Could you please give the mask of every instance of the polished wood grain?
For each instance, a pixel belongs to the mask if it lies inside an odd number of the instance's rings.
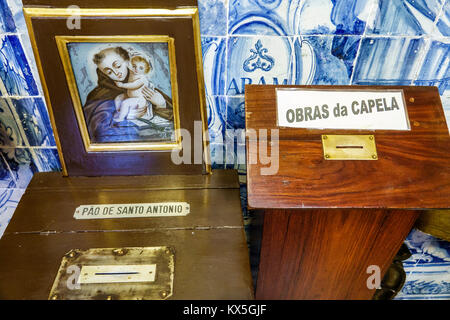
[[[246,110],[246,131],[264,129],[269,131],[268,139],[271,140],[270,129],[279,129],[279,169],[276,175],[261,175],[261,168],[268,168],[267,164],[261,163],[256,149],[248,147],[254,140],[254,136],[247,135],[247,162],[248,198],[249,206],[253,208],[325,208],[329,207],[352,208],[448,208],[450,204],[450,139],[438,91],[436,87],[418,87],[312,86],[299,86],[295,88],[338,89],[368,89],[372,90],[395,89],[403,89],[409,117],[411,131],[365,130],[319,130],[288,128],[276,128],[276,101],[275,88],[280,86],[268,86],[248,85],[245,92]],[[374,134],[378,153],[378,161],[330,161],[323,159],[321,134]],[[269,155],[273,146],[267,142]],[[257,159],[256,163],[251,163],[250,159]]]
[[[402,242],[410,230],[419,212],[415,211],[371,209],[332,209],[288,210],[274,209],[266,211],[264,222],[264,232],[262,240],[260,263],[256,293],[256,299],[371,299],[375,290],[367,288],[367,280],[372,273],[367,274],[367,268],[372,265],[380,266],[381,276],[385,273]]]

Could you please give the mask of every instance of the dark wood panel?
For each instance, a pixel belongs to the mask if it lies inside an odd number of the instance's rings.
[[[91,177],[75,176],[77,177],[62,177],[61,173],[55,172],[49,172],[35,173],[30,183],[27,188],[27,192],[32,192],[39,191],[43,192],[50,191],[67,192],[71,190],[101,190],[105,191],[124,190],[139,190],[143,191],[158,190],[202,189],[239,188],[238,175],[235,170],[213,170],[212,174],[206,175],[165,175],[143,176],[113,176]]]
[[[42,70],[49,93],[49,106],[56,128],[60,143],[60,151],[63,155],[65,165],[68,176],[137,175],[176,174],[198,174],[207,172],[203,160],[196,160],[193,151],[187,163],[175,164],[171,159],[171,151],[129,151],[87,152],[83,142],[61,60],[55,39],[56,35],[75,36],[149,35],[149,31],[154,35],[166,35],[172,37],[175,43],[175,55],[177,70],[176,78],[178,90],[180,128],[188,130],[194,138],[195,121],[202,121],[201,108],[201,99],[199,95],[196,53],[194,41],[196,37],[193,20],[191,16],[173,17],[148,17],[116,19],[118,18],[93,19],[89,17],[81,18],[82,29],[68,30],[65,17],[54,17],[50,18],[32,17],[31,21],[42,66]],[[188,144],[191,150],[195,150],[195,142],[193,138]]]
[[[224,226],[235,227],[242,227],[243,222],[239,198],[239,189],[200,189],[196,190],[134,191],[125,191],[105,192],[100,190],[96,191],[50,192],[46,193],[38,192],[29,193],[23,196],[4,234],[20,232],[68,232],[108,230],[142,230],[172,228],[184,228],[188,229],[201,228],[212,228]],[[185,216],[176,217],[124,218],[78,220],[73,217],[76,208],[81,205],[98,204],[158,203],[161,202],[187,202],[190,206],[190,213]]]
[[[370,265],[380,266],[383,275],[386,271],[399,247],[411,228],[418,214],[414,211],[372,210],[318,209],[320,210],[267,210],[265,217],[256,298],[261,299],[371,299],[374,291],[367,288],[366,282],[369,275],[365,272]]]
[[[253,289],[244,230],[240,229],[184,230],[142,232],[105,232],[41,235],[33,234],[5,235],[0,242],[0,299],[47,299],[64,254],[73,249],[137,247],[150,246],[171,246],[175,252],[175,269],[173,296],[169,299],[253,299]]]
[[[279,128],[279,169],[276,175],[261,175],[261,168],[267,168],[268,164],[262,164],[255,150],[249,147],[251,140],[247,139],[247,173],[249,205],[254,208],[302,208],[306,207],[383,208],[448,208],[450,203],[450,138],[437,89],[430,87],[333,87],[333,89],[365,88],[367,89],[400,88],[404,90],[411,124],[411,131],[310,130],[305,129]],[[378,161],[324,160],[322,148],[321,134],[371,134],[375,136],[378,154]],[[276,115],[275,86],[252,86],[246,86],[246,120],[247,130],[276,129]],[[320,86],[304,86],[308,88],[324,88]],[[258,159],[256,163],[251,163],[248,159]],[[269,155],[273,148],[269,145]]]
[[[40,173],[36,174],[22,198],[5,233],[32,232],[50,231],[54,232],[116,230],[143,230],[163,228],[211,228],[224,226],[235,227],[242,227],[243,223],[240,202],[240,193],[237,173],[233,170],[219,170],[210,175],[200,175],[120,177],[109,176],[105,177],[64,177],[59,173]],[[187,216],[176,217],[128,218],[77,220],[72,216],[79,205],[104,204],[157,203],[159,202],[186,202],[190,204],[190,212]]]

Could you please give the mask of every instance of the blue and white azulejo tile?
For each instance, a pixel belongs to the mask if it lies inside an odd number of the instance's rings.
[[[338,1],[322,0],[305,0],[301,2],[301,8],[299,12],[298,19],[299,30],[301,35],[312,34],[312,35],[323,34],[335,34],[360,35],[364,33],[367,19],[373,2],[369,0],[342,0]]]
[[[23,130],[20,124],[15,115],[15,106],[10,98],[0,98],[0,147],[4,147],[13,148],[17,146],[28,146],[26,139],[23,134]]]
[[[437,86],[441,95],[448,89],[450,89],[450,40],[441,39],[443,41],[432,41],[429,49],[426,55],[421,69],[415,82],[415,85],[428,86]]]
[[[211,162],[212,169],[224,169],[225,167],[225,148],[224,144],[210,144],[210,148]]]
[[[9,168],[2,155],[0,153],[0,189],[15,188],[15,181],[13,176]]]
[[[297,79],[298,68],[297,63],[302,60],[300,52],[296,52],[296,48],[294,44],[294,38],[290,37],[230,37],[228,41],[227,73],[226,96],[244,95],[245,84],[293,84],[298,83],[302,79]]]
[[[9,31],[11,32],[26,33],[27,29],[23,13],[23,8],[22,1],[20,0],[2,0],[2,2],[6,2],[10,10],[12,16],[14,20],[14,23],[16,27],[16,31]]]
[[[446,37],[450,36],[450,4],[448,0],[447,1],[443,8],[440,16],[437,22],[436,26],[441,35]]]
[[[441,10],[445,0],[378,0],[374,8],[371,19],[368,24],[367,34],[392,35],[406,35],[417,36],[427,34],[432,34],[435,30],[435,23]]]
[[[0,189],[0,238],[1,238],[9,222],[12,217],[15,210],[25,190],[19,189]]]
[[[199,0],[198,3],[201,35],[225,36],[227,33],[226,27],[227,25],[227,0]]]
[[[208,123],[208,129],[209,133],[210,143],[216,143],[221,144],[223,143],[226,126],[226,107],[227,109],[226,101],[226,97],[222,96],[206,96],[207,107]]]
[[[350,84],[351,75],[353,71],[353,67],[360,42],[360,37],[354,36],[309,36],[307,37],[303,37],[303,46],[308,45],[314,52],[312,61],[313,67],[309,76],[313,77],[311,83],[317,85],[345,85]]]
[[[57,149],[55,148],[38,148],[30,150],[35,153],[32,155],[35,166],[39,172],[59,171],[61,170],[61,166]]]
[[[354,71],[353,84],[366,85],[410,85],[421,63],[421,52],[425,45],[424,40],[420,38],[364,38],[361,43],[361,47],[359,50],[359,54]]]
[[[225,38],[211,37],[202,37],[203,68],[206,96],[220,95],[224,95],[226,70],[226,42]]]
[[[3,1],[0,1],[0,32],[3,33],[11,33],[16,32],[16,25],[15,25],[13,13],[5,0],[1,0]]]
[[[240,96],[238,97],[227,97],[227,113],[226,124],[227,128],[232,129],[245,129],[245,102],[244,97]]]
[[[364,32],[366,22],[372,2],[368,0],[342,0],[338,1],[328,0],[229,0],[229,34],[234,35],[238,34],[255,35],[290,36],[294,35],[319,34],[346,34],[359,35]]]
[[[42,98],[25,98],[21,99],[11,99],[19,119],[18,119],[21,124],[28,141],[28,145],[33,146],[55,146],[55,141],[46,108]]]
[[[2,93],[3,95],[7,94],[13,96],[31,96],[38,95],[39,93],[30,68],[20,41],[17,35],[5,35],[0,40],[0,79],[3,84]]]

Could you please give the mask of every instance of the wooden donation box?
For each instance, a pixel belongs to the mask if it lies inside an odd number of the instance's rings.
[[[0,241],[0,299],[253,299],[253,291],[248,252],[243,225],[238,176],[235,171],[210,171],[200,39],[196,0],[176,0],[164,9],[162,1],[77,1],[64,1],[24,0],[24,12],[43,86],[63,172],[35,173]]]
[[[260,209],[265,213],[256,294],[256,299],[371,299],[389,265],[423,209],[450,208],[450,139],[437,87],[295,86],[268,86],[248,85],[245,90],[247,145],[248,205],[254,209]]]

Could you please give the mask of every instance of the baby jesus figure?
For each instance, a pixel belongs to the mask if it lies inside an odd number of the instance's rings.
[[[128,83],[118,82],[120,81],[115,82],[117,87],[127,89],[127,93],[120,94],[115,99],[116,113],[113,118],[117,122],[136,117],[129,117],[129,114],[136,114],[137,110],[145,109],[147,102],[142,91],[146,87],[153,91],[155,86],[148,79],[147,75],[152,69],[151,63],[141,56],[135,56],[130,59],[129,74]],[[155,105],[164,105],[166,100],[159,94],[154,94],[150,102]],[[153,116],[152,107],[147,108],[150,118]]]

